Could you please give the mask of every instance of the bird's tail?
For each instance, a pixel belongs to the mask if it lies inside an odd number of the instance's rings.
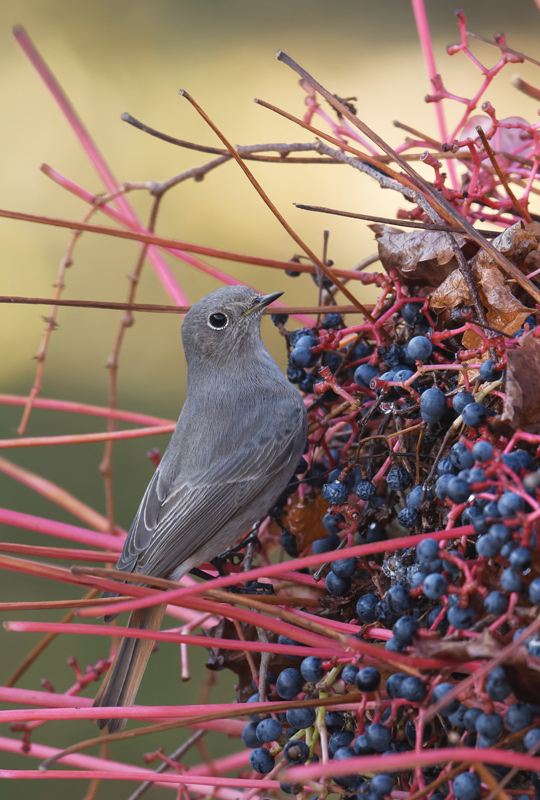
[[[129,638],[123,638],[110,668],[94,701],[93,707],[126,706],[133,705],[146,665],[154,644],[154,640]],[[150,630],[159,630],[166,606],[164,603],[146,608],[134,610],[131,615],[128,623],[128,627]],[[126,723],[126,719],[96,719],[99,729],[108,728],[110,734],[121,731]]]

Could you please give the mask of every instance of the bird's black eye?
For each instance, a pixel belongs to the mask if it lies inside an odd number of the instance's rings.
[[[208,319],[208,326],[215,330],[220,330],[224,328],[228,325],[229,319],[227,315],[221,312],[217,312],[211,314]]]

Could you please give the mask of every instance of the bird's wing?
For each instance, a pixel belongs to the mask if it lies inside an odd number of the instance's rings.
[[[158,469],[147,489],[125,543],[116,568],[145,574],[166,575],[176,568],[202,546],[261,493],[276,474],[283,470],[291,474],[292,460],[298,460],[305,440],[305,411],[299,406],[297,416],[287,420],[287,426],[255,441],[247,441],[239,448],[234,448],[224,456],[206,465],[194,476],[186,475],[185,470],[167,487]]]

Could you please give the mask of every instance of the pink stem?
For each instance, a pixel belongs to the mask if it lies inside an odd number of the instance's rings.
[[[0,508],[0,523],[14,527],[30,530],[43,534],[52,536],[108,550],[119,551],[122,546],[122,539],[115,536],[36,516],[3,508]]]
[[[7,449],[42,446],[64,445],[139,438],[150,436],[169,434],[175,430],[175,423],[170,423],[166,425],[118,431],[112,431],[88,434],[79,434],[37,437],[28,437],[12,439],[0,439],[0,449]]]
[[[33,407],[88,415],[122,420],[136,424],[161,426],[172,424],[173,420],[166,419],[143,414],[87,404],[55,399],[35,398]],[[28,398],[24,396],[5,394],[0,394],[0,405],[26,406]]]

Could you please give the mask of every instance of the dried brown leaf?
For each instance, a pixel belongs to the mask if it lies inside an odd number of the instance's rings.
[[[540,430],[540,341],[535,335],[535,331],[531,331],[522,338],[520,347],[507,353],[507,365],[506,394],[503,414],[495,422],[509,427],[514,431],[518,429],[537,434]]]
[[[423,658],[440,658],[454,660],[461,663],[465,661],[488,658],[493,658],[499,654],[502,646],[498,640],[486,628],[477,639],[467,639],[461,640],[448,638],[442,639],[419,639],[413,648],[409,651],[412,656]]]
[[[435,287],[440,285],[458,266],[446,234],[442,232],[421,230],[405,232],[391,226],[377,223],[369,226],[374,231],[377,241],[380,259],[386,271],[397,269],[405,283]],[[460,246],[466,241],[462,236],[455,236]]]

